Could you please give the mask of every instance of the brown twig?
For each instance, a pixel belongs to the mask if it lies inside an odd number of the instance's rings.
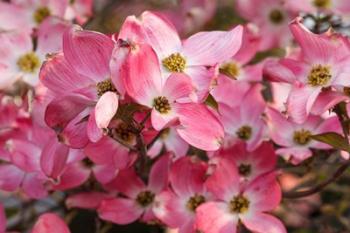
[[[317,193],[321,191],[327,186],[338,179],[350,166],[350,160],[348,160],[338,168],[334,174],[327,180],[321,183],[314,187],[307,190],[294,192],[287,192],[283,193],[283,198],[291,199],[295,199],[304,197],[309,196],[313,194]]]

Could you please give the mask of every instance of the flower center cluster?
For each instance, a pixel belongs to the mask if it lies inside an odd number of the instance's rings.
[[[202,195],[195,194],[197,195],[190,197],[190,198],[187,203],[186,206],[190,211],[195,212],[195,211],[197,208],[199,206],[204,203],[206,202],[204,201],[206,201],[204,196]]]
[[[51,12],[49,8],[45,7],[41,7],[39,8],[34,12],[33,17],[36,23],[40,24],[43,21],[52,14],[51,13]]]
[[[269,14],[269,18],[271,22],[275,24],[279,24],[283,22],[284,20],[284,15],[282,11],[278,9],[276,9],[272,10]]]
[[[229,206],[231,212],[234,213],[238,214],[242,214],[248,211],[248,210],[250,203],[248,199],[241,195],[237,195],[239,196],[236,196],[230,201]]]
[[[138,194],[136,198],[136,202],[143,207],[146,207],[152,203],[153,203],[155,196],[155,194],[149,191],[143,191]]]
[[[125,142],[127,143],[131,143],[133,140],[135,136],[133,132],[130,129],[126,123],[122,123],[118,125],[118,127],[113,130],[113,135]]]
[[[331,0],[313,0],[313,4],[315,7],[324,8],[329,7],[331,4]]]
[[[168,113],[171,109],[170,103],[169,102],[167,98],[163,96],[158,96],[160,97],[155,98],[153,102],[153,105],[156,110],[161,113],[164,114]]]
[[[324,86],[328,83],[332,76],[331,73],[330,68],[329,66],[317,65],[315,66],[313,66],[308,76],[308,84],[314,87],[323,86]]]
[[[237,130],[236,134],[238,138],[242,139],[240,140],[244,140],[246,141],[250,139],[252,134],[252,128],[249,126],[245,125],[243,126]]]
[[[240,68],[239,67],[236,63],[231,62],[223,65],[219,68],[219,72],[222,74],[226,75],[231,78],[236,80],[240,72]]]
[[[164,140],[169,136],[170,132],[170,128],[166,128],[164,129],[163,129],[161,134],[160,137],[160,138]]]
[[[309,130],[301,129],[302,130],[295,131],[293,137],[294,142],[300,145],[306,145],[311,140],[310,136],[312,135],[310,131]]]
[[[40,66],[40,61],[37,55],[33,52],[29,52],[29,53],[22,55],[17,61],[17,65],[21,71],[28,73],[34,73]]]
[[[162,60],[162,62],[163,66],[169,70],[171,72],[183,72],[186,66],[186,62],[185,58],[180,55],[180,53],[174,53],[172,54],[166,58]]]
[[[108,79],[97,83],[96,85],[97,91],[98,96],[100,97],[105,93],[109,91],[114,92],[116,92],[116,90],[113,84],[110,79]]]
[[[246,177],[250,175],[251,173],[251,165],[249,164],[240,164],[239,169],[238,167],[239,174]]]

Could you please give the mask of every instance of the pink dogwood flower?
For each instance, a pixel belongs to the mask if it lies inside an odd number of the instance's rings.
[[[47,19],[52,18],[58,18],[63,20],[66,10],[68,6],[68,0],[62,0],[58,1],[54,0],[13,0],[9,3],[5,2],[0,2],[0,29],[11,30],[17,30],[19,29],[30,30],[37,27]],[[18,17],[19,14],[22,17]]]
[[[320,149],[331,149],[330,145],[312,140],[310,136],[328,132],[341,132],[341,127],[336,116],[324,119],[319,116],[310,115],[304,123],[298,124],[291,119],[284,116],[274,109],[268,107],[267,112],[269,131],[269,135],[274,142],[283,147],[276,150],[276,153],[282,156],[287,160],[294,164],[298,164],[312,156],[311,148]]]
[[[159,194],[156,199],[157,204],[154,210],[157,217],[168,226],[172,228],[179,228],[179,233],[190,233],[194,232],[194,225],[196,210],[202,204],[211,199],[210,195],[207,191],[205,185],[207,167],[206,163],[199,161],[195,161],[195,158],[187,157],[183,157],[175,162],[172,166],[170,171],[169,178],[171,189],[165,191]]]
[[[108,37],[98,32],[86,31],[76,25],[65,33],[63,39],[63,52],[49,58],[44,64],[41,70],[40,75],[41,82],[56,96],[47,107],[45,116],[45,120],[48,126],[54,129],[59,133],[65,142],[71,146],[80,148],[85,146],[88,142],[88,137],[92,142],[97,142],[102,136],[102,128],[107,128],[111,120],[117,112],[118,106],[118,100],[117,87],[115,87],[110,78],[109,62],[114,45],[113,41]],[[74,140],[75,136],[79,140]]]
[[[261,40],[261,36],[257,35],[255,28],[250,24],[244,25],[243,31],[242,46],[234,56],[224,61],[219,64],[219,76],[223,75],[230,78],[230,79],[242,81],[261,81],[262,74],[263,63],[259,63],[254,65],[250,65],[248,64],[255,55],[258,50]]]
[[[329,91],[340,90],[346,92],[346,89],[350,84],[348,77],[350,72],[349,65],[348,47],[342,38],[326,34],[318,35],[312,33],[302,25],[300,17],[290,24],[290,29],[301,48],[301,55],[300,59],[291,59],[287,58],[283,59],[276,64],[266,63],[265,70],[268,75],[285,82],[291,83],[293,86],[289,95],[287,103],[288,112],[295,122],[299,123],[303,123],[317,103],[318,98],[322,98],[321,102],[316,113],[321,114],[320,110],[327,111],[323,107],[331,103],[336,104],[337,102],[333,101],[334,94]],[[342,97],[336,99],[342,102]]]
[[[161,70],[161,75],[165,80],[173,74],[178,73],[186,74],[193,83],[197,95],[198,101],[203,101],[207,95],[214,75],[213,70],[208,68],[215,66],[217,64],[230,58],[238,51],[241,46],[243,28],[240,25],[227,32],[223,31],[203,32],[198,33],[190,37],[182,42],[173,25],[159,15],[146,11],[141,16],[141,20],[136,19],[133,15],[129,17],[125,20],[129,27],[122,27],[126,30],[132,30],[136,35],[138,42],[144,42],[150,44],[155,51],[157,55]],[[120,37],[125,40],[126,38]]]
[[[157,195],[167,187],[168,182],[169,160],[169,155],[163,155],[153,166],[150,173],[148,185],[145,184],[132,168],[121,170],[112,185],[118,191],[126,197],[109,198],[103,201],[102,202],[98,210],[99,215],[101,219],[118,224],[128,224],[133,222],[140,218],[146,222],[153,220],[155,220],[154,209],[156,204],[155,201]]]
[[[264,111],[266,104],[261,94],[262,86],[258,84],[252,86],[250,90],[245,93],[240,105],[233,107],[231,107],[225,104],[219,104],[218,110],[219,108],[220,119],[224,127],[226,135],[225,141],[225,145],[228,146],[236,143],[242,141],[246,142],[248,151],[251,151],[258,147],[262,141],[265,128],[265,125],[262,118],[262,114]]]
[[[225,148],[216,152],[214,157],[210,159],[214,164],[222,158],[225,158],[231,160],[235,163],[240,177],[243,182],[250,182],[257,178],[257,177],[274,170],[276,165],[277,159],[276,153],[274,148],[272,144],[267,142],[263,142],[262,144],[253,151],[248,151],[246,143],[239,143],[235,145],[228,148]]]
[[[177,123],[176,131],[186,142],[192,145],[205,150],[216,150],[220,147],[223,137],[223,130],[220,123],[204,104],[194,103],[190,100],[193,90],[191,79],[185,73],[173,73],[165,81],[161,75],[158,59],[153,49],[148,44],[136,44],[132,45],[128,45],[129,52],[121,68],[125,70],[123,79],[125,88],[129,96],[133,98],[138,103],[151,108],[151,119],[152,125],[156,130],[160,130],[169,126]]]
[[[0,37],[2,42],[0,46],[0,69],[2,76],[0,83],[0,89],[5,89],[11,87],[11,85],[20,79],[32,86],[37,85],[39,80],[38,77],[40,67],[47,54],[59,51],[62,47],[62,43],[61,43],[63,32],[68,29],[68,24],[65,22],[52,17],[39,26],[37,33],[37,45],[35,50],[30,33],[25,30],[18,30],[4,31],[0,32]]]
[[[32,233],[70,233],[70,231],[68,227],[64,221],[58,216],[55,214],[51,213],[48,213],[41,215],[35,224],[31,232]]]
[[[278,0],[269,0],[265,1],[255,0],[238,0],[236,2],[237,12],[243,17],[248,20],[252,23],[256,24],[259,29],[259,33],[261,36],[261,40],[259,50],[266,50],[277,47],[282,47],[287,45],[291,39],[290,33],[287,27],[288,23],[295,17],[297,16],[297,13],[292,11],[285,6],[284,1]]]
[[[258,177],[248,185],[244,185],[240,184],[240,178],[235,164],[231,161],[226,159],[222,159],[213,173],[208,179],[206,183],[208,190],[215,196],[216,200],[207,202],[198,207],[195,226],[198,231],[209,233],[236,233],[239,222],[253,232],[260,233],[286,233],[287,231],[281,222],[275,217],[264,212],[270,211],[277,207],[281,199],[281,189],[276,179],[275,173],[268,173]]]

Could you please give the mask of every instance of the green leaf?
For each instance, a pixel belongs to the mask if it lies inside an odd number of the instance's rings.
[[[336,149],[343,150],[349,152],[350,152],[350,146],[348,140],[339,134],[338,134],[334,132],[327,132],[329,133],[324,133],[316,135],[312,135],[311,138],[317,141],[319,141],[327,144],[331,146]]]

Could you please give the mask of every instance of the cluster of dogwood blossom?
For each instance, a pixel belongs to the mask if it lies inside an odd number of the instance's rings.
[[[339,13],[350,12],[347,3],[328,6],[328,1],[270,1],[237,1],[238,12],[253,23],[236,26],[227,31],[200,32],[185,38],[180,38],[174,26],[162,15],[147,10],[140,17],[128,16],[119,31],[112,35],[85,30],[71,21],[83,24],[91,14],[91,1],[38,1],[0,2],[0,87],[2,91],[0,95],[0,189],[9,192],[16,192],[29,198],[42,199],[54,192],[76,190],[66,198],[66,207],[96,210],[100,219],[117,224],[128,224],[138,220],[148,223],[156,223],[178,229],[182,233],[233,233],[241,223],[252,232],[284,233],[286,229],[280,220],[269,213],[279,205],[282,196],[277,177],[277,154],[296,166],[313,155],[312,149],[327,150],[332,146],[311,139],[312,135],[328,132],[343,132],[337,116],[328,113],[338,103],[348,101],[350,82],[350,42],[348,38],[331,31],[316,35],[303,25],[303,19],[297,16],[299,12],[313,12],[316,8]],[[37,233],[51,232],[66,233],[70,230],[59,217],[53,214],[41,215],[32,232]],[[269,58],[257,63],[252,60],[258,51],[285,45],[293,40],[298,44],[289,48],[285,58]],[[15,93],[19,82],[24,82],[22,98],[14,98],[7,93]],[[0,232],[6,232],[5,216],[0,214]],[[82,189],[87,182],[95,184]]]

